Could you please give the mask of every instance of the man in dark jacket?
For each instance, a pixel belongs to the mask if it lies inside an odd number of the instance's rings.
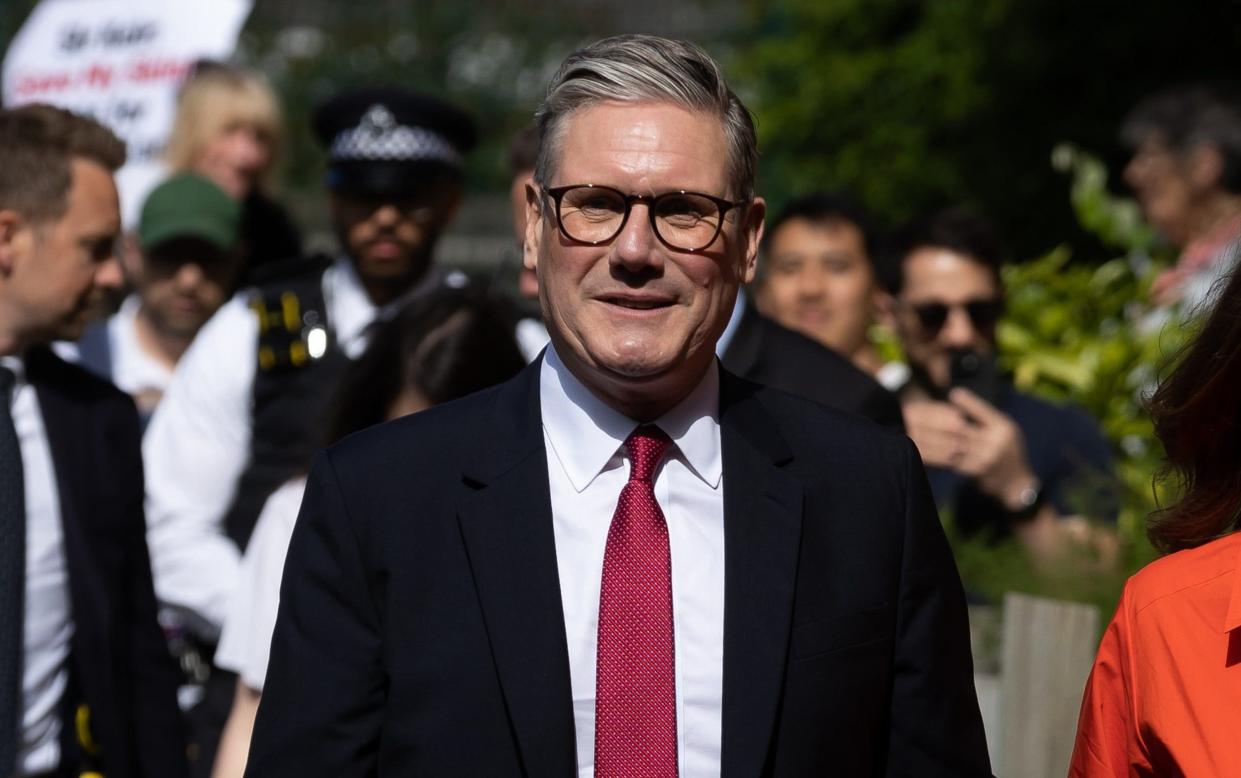
[[[143,518],[143,485],[137,417],[132,401],[113,386],[57,359],[45,345],[55,339],[76,339],[105,290],[118,288],[122,279],[113,249],[121,225],[113,173],[125,159],[123,144],[96,122],[40,104],[0,112],[0,539],[0,776],[76,776],[87,770],[114,778],[174,778],[185,774],[186,764],[175,699],[177,676],[157,622]]]

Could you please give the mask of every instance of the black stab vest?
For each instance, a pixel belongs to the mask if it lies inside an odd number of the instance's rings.
[[[295,271],[257,287],[251,298],[251,307],[259,322],[258,355],[252,405],[252,429],[249,460],[239,480],[234,500],[223,521],[228,535],[244,551],[267,498],[286,481],[307,471],[315,451],[322,445],[324,421],[348,358],[337,343],[327,312],[322,285],[323,274],[331,262],[325,257],[303,259]]]

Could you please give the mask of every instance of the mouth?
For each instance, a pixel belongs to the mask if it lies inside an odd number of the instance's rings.
[[[651,295],[615,294],[611,295],[601,295],[596,299],[607,305],[631,311],[646,311],[659,310],[671,307],[674,303],[673,298],[663,296]]]

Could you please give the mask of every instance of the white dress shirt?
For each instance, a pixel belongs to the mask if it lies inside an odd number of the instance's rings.
[[[0,362],[18,377],[12,392],[11,410],[22,459],[26,522],[26,539],[21,733],[17,758],[17,776],[50,771],[59,765],[61,720],[58,709],[67,686],[70,640],[73,632],[62,521],[53,462],[43,420],[34,387],[26,382],[23,362],[15,357],[2,357]]]
[[[724,545],[722,460],[718,414],[719,374],[714,362],[701,382],[686,399],[656,422],[675,443],[655,478],[654,491],[668,524],[672,571],[677,733],[680,775],[687,777],[720,775],[724,613]],[[603,558],[608,532],[620,493],[629,476],[629,463],[622,444],[638,424],[601,402],[570,373],[551,346],[541,367],[540,392],[558,569],[568,645],[579,777],[593,776],[598,617]]]
[[[269,661],[271,643],[278,610],[280,585],[288,549],[306,486],[305,475],[286,482],[271,495],[264,505],[242,559],[238,584],[231,599],[231,607],[223,628],[214,661],[219,667],[235,672],[246,686],[257,691],[262,691]]]
[[[139,342],[136,323],[136,316],[142,300],[135,294],[130,294],[123,302],[119,310],[107,322],[108,345],[111,357],[111,381],[121,390],[132,396],[154,391],[162,396],[172,379],[173,370],[165,363],[149,354]]]
[[[143,439],[148,539],[157,598],[187,617],[189,626],[207,639],[215,639],[225,619],[238,575],[240,553],[223,528],[223,519],[234,499],[237,483],[249,460],[252,425],[252,398],[257,366],[258,324],[245,292],[225,304],[199,333],[183,357]],[[350,261],[341,258],[325,271],[322,282],[327,312],[337,341],[347,355],[354,359],[365,349],[368,326],[378,314]]]

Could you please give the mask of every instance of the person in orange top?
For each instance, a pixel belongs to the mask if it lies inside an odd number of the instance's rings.
[[[1085,692],[1069,774],[1071,778],[1114,776],[1241,776],[1241,531],[1241,320],[1241,273],[1234,273],[1194,343],[1152,398],[1150,406],[1157,434],[1166,449],[1167,474],[1178,480],[1182,494],[1176,503],[1153,515],[1147,532],[1155,546],[1170,553],[1141,570],[1128,581],[1116,614],[1105,633]]]

